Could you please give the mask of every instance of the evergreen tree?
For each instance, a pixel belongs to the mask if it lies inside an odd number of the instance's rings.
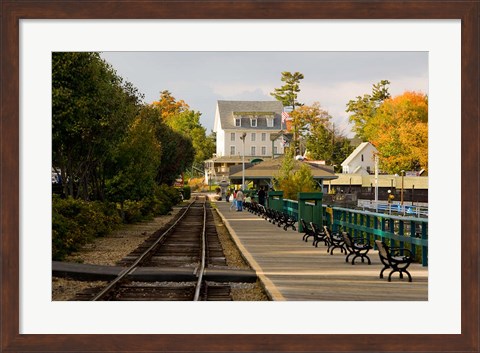
[[[291,107],[294,111],[296,107],[303,105],[297,101],[297,95],[300,91],[299,84],[300,80],[304,79],[304,75],[302,73],[298,72],[293,73],[284,71],[286,72],[282,72],[282,76],[281,81],[286,83],[282,87],[276,88],[274,92],[270,93],[277,100],[282,102],[283,106],[287,106]]]
[[[364,128],[375,114],[378,108],[386,99],[390,98],[390,94],[387,86],[391,83],[387,80],[383,80],[378,83],[373,85],[372,94],[366,94],[362,97],[357,95],[356,100],[350,100],[347,104],[346,112],[354,113],[350,116],[349,120],[354,124],[353,129],[358,137],[366,141],[366,138]]]

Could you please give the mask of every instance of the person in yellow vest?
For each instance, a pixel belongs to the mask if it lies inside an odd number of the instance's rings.
[[[389,194],[388,199],[388,203],[392,203],[394,199],[395,198],[393,194]]]

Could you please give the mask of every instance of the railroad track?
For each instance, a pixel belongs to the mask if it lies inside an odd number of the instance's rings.
[[[117,265],[122,266],[123,270],[107,286],[102,289],[87,290],[77,295],[75,300],[111,301],[166,300],[180,301],[231,300],[231,289],[229,283],[221,280],[215,280],[215,269],[224,269],[221,278],[228,277],[227,263],[216,230],[211,209],[205,197],[197,197],[194,201],[187,206],[171,226],[166,231],[157,231],[135,250],[120,261]],[[207,270],[211,270],[210,276],[205,276]],[[168,280],[164,279],[167,272]],[[143,277],[137,274],[143,273]],[[162,276],[158,275],[161,271]]]

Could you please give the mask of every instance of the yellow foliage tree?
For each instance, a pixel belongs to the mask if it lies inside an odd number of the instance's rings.
[[[170,119],[185,111],[189,110],[189,105],[182,100],[176,100],[168,90],[165,90],[160,93],[160,98],[158,101],[154,101],[152,104],[154,107],[160,110],[160,113],[163,120],[168,123]]]
[[[280,169],[278,177],[276,179],[276,188],[283,191],[283,197],[286,199],[296,200],[299,192],[311,192],[315,191],[316,187],[310,168],[306,163],[302,163],[301,167],[294,172],[295,164],[300,162],[296,162],[294,158],[293,148],[289,148],[284,156],[284,160]]]
[[[364,127],[365,138],[372,143],[378,149],[380,158],[380,166],[382,170],[392,173],[400,173],[401,170],[419,170],[423,169],[428,170],[428,100],[427,96],[421,93],[407,91],[403,94],[394,98],[386,99],[378,109],[375,114]]]

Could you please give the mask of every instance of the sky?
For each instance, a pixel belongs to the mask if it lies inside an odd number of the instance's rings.
[[[274,100],[270,93],[283,85],[281,71],[302,72],[304,78],[300,83],[299,102],[310,105],[317,101],[332,117],[332,121],[347,137],[354,137],[348,119],[349,113],[345,112],[346,105],[351,99],[371,93],[372,85],[382,80],[390,80],[389,92],[394,97],[408,90],[428,94],[428,52],[422,52],[236,52],[228,51],[202,52],[102,52],[101,56],[116,70],[118,75],[130,82],[145,96],[144,101],[149,104],[158,99],[161,91],[168,89],[177,100],[184,100],[192,109],[201,113],[201,123],[206,129],[207,135],[212,131],[217,100]]]

